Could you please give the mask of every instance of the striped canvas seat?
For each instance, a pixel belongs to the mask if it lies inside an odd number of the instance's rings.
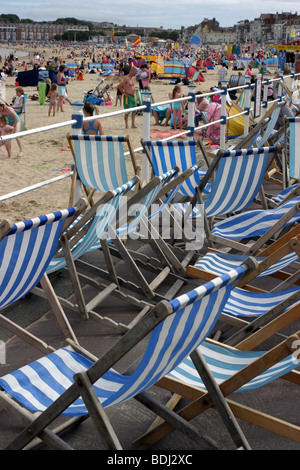
[[[258,147],[262,147],[267,144],[268,140],[272,134],[273,131],[278,119],[281,108],[282,107],[284,103],[279,103],[278,105],[273,111],[268,119],[268,123],[261,136],[258,137],[255,143]]]
[[[235,349],[228,349],[216,344],[212,344],[208,342],[204,342],[199,348],[215,379],[219,385],[226,380],[239,372],[245,367],[264,355],[266,351],[242,351]],[[268,369],[235,391],[236,392],[246,391],[258,388],[263,386],[291,371],[295,369],[298,365],[293,353]],[[168,377],[174,378],[192,386],[205,390],[205,387],[190,358],[186,358],[177,368],[174,368],[168,375]]]
[[[74,156],[77,172],[80,180],[85,187],[92,188],[102,191],[107,191],[112,190],[121,186],[129,181],[128,168],[126,164],[126,156],[124,150],[124,144],[128,142],[128,138],[120,136],[84,135],[68,135],[70,146]],[[131,177],[137,173],[134,161],[133,164],[134,165]],[[133,158],[133,154],[130,153],[129,161]]]
[[[107,231],[108,227],[114,220],[124,197],[129,190],[134,187],[136,180],[134,179],[111,191],[111,199],[104,204],[100,205],[94,218],[88,230],[78,242],[71,248],[73,260],[80,258],[84,254],[101,247],[99,240]],[[56,271],[65,267],[67,263],[63,253],[61,257],[52,258],[47,269],[48,274]]]
[[[208,252],[200,259],[195,263],[195,267],[212,273],[216,275],[220,275],[229,270],[235,268],[243,263],[247,258],[247,256],[235,254],[221,253]],[[292,251],[280,259],[274,263],[264,271],[260,273],[258,277],[271,275],[289,266],[293,263],[299,260],[298,255]],[[264,261],[265,257],[256,257],[257,262],[260,263]]]
[[[75,214],[75,208],[70,208],[22,222],[14,224],[8,235],[3,238],[0,243],[0,308],[3,308],[23,297],[31,291],[36,286],[47,271],[49,265],[55,253],[66,219]]]
[[[167,308],[169,313],[152,331],[148,344],[139,364],[132,375],[122,375],[110,369],[102,377],[98,377],[94,382],[94,387],[100,401],[104,407],[115,405],[131,398],[149,388],[179,365],[193,350],[199,346],[209,333],[215,324],[230,293],[233,282],[246,272],[247,268],[242,266],[195,289],[168,302]],[[66,349],[61,349],[56,352],[4,376],[0,380],[0,386],[26,408],[32,411],[44,411],[60,396],[74,384],[73,376],[80,371],[88,370],[92,363],[77,353],[71,352]],[[78,398],[61,413],[67,416],[79,416],[88,413],[82,400],[78,393]],[[101,364],[101,358],[94,365]],[[134,335],[134,330],[128,333]]]
[[[220,236],[224,238],[234,239],[249,238],[263,235],[272,227],[291,209],[300,202],[300,197],[296,197],[278,207],[267,210],[253,210],[232,216],[219,222],[215,223],[211,231],[212,234]],[[285,227],[292,225],[300,219],[300,212],[296,212],[293,217],[292,217],[286,222]]]
[[[228,214],[238,211],[242,211],[249,207],[260,190],[268,164],[268,160],[271,153],[275,152],[275,147],[265,147],[257,149],[245,149],[225,151],[219,161],[214,181],[207,199],[204,200],[205,213],[209,217]]]
[[[172,169],[158,176],[158,184],[150,191],[146,195],[142,201],[140,201],[139,208],[134,217],[129,224],[120,225],[116,232],[120,238],[132,234],[138,230],[140,221],[144,217],[149,217],[150,221],[154,214],[148,213],[152,203],[156,201],[159,193],[168,180],[176,175],[176,169]],[[158,211],[161,213],[166,205],[170,202],[178,191],[179,187],[175,187],[171,194],[168,197],[166,201],[165,201],[159,206]]]
[[[197,163],[196,149],[198,145],[196,141],[142,141],[143,147],[151,162],[154,174],[157,175],[161,174],[176,166],[180,169],[179,174],[183,172]],[[178,192],[184,196],[191,197],[195,195],[195,187],[200,186],[201,180],[206,173],[206,170],[201,170],[199,167],[199,172],[195,171],[193,175],[182,184]],[[210,188],[205,188],[206,193]]]

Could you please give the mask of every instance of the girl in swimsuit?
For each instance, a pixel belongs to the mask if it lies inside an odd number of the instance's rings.
[[[183,106],[182,102],[174,102],[176,103],[171,103],[171,111],[173,114],[173,128],[176,129],[177,127],[177,117],[178,119],[178,123],[181,130],[182,130],[182,116]],[[172,100],[176,99],[181,98],[184,96],[181,92],[181,87],[178,85],[174,87],[172,94]]]
[[[83,123],[83,134],[86,135],[103,135],[103,131],[102,124],[100,119],[97,119],[93,120],[87,121]],[[83,113],[85,117],[90,117],[96,114],[97,115],[98,114],[97,109],[95,106],[88,102],[87,101],[84,105],[83,109]]]
[[[52,83],[49,92],[47,96],[49,99],[49,107],[48,116],[50,116],[52,109],[53,111],[53,117],[55,116],[55,112],[57,104],[57,100],[59,95],[57,89],[57,85],[54,83]]]
[[[19,117],[16,113],[13,108],[4,104],[0,103],[0,115],[5,116],[7,120],[8,125],[10,125],[14,127],[14,133],[16,133],[20,132],[21,126],[21,122]],[[17,156],[18,157],[22,157],[23,153],[21,140],[18,136],[16,139],[19,148],[19,152]]]

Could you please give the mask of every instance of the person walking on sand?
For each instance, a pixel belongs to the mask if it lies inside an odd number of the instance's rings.
[[[59,71],[57,75],[57,81],[59,98],[58,100],[57,111],[61,110],[62,113],[63,111],[63,105],[64,101],[66,101],[70,104],[72,104],[68,97],[66,87],[68,83],[68,77],[65,76],[66,65],[61,65],[59,69]]]
[[[14,134],[20,132],[21,126],[21,122],[19,117],[16,113],[13,108],[2,103],[0,103],[0,116],[3,116],[7,118],[7,124],[13,126],[14,130]],[[18,136],[16,139],[19,148],[19,152],[17,156],[17,157],[21,157],[23,156],[23,152],[21,139]]]
[[[52,110],[53,112],[53,116],[54,118],[56,109],[57,103],[57,101],[59,96],[57,88],[57,86],[54,82],[53,84],[51,84],[49,92],[48,92],[47,96],[49,99],[49,108],[48,115],[50,118],[51,112]]]
[[[121,81],[118,86],[118,88],[121,92],[123,96],[123,104],[125,110],[131,108],[136,107],[135,90],[134,82],[134,78],[137,74],[138,70],[135,66],[132,66],[128,74]],[[136,128],[135,121],[136,111],[131,112],[132,128]],[[128,122],[129,112],[124,115],[126,130],[128,127]]]

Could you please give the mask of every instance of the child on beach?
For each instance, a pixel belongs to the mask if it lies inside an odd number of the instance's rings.
[[[0,116],[0,136],[8,135],[14,132],[14,127],[10,125],[7,124],[7,121],[5,117],[4,116]],[[5,145],[7,151],[8,157],[9,158],[11,158],[11,141],[9,140],[1,142],[0,143],[0,147],[4,145]]]
[[[53,84],[51,84],[49,92],[47,95],[50,101],[49,102],[49,107],[48,116],[52,115],[51,114],[52,109],[53,111],[53,116],[54,118],[57,104],[57,100],[59,95],[57,90],[57,86],[54,82]]]
[[[181,130],[182,130],[182,116],[183,106],[182,102],[174,102],[176,103],[171,103],[171,111],[173,114],[173,128],[176,129],[177,127],[177,117],[178,119],[178,123]],[[173,90],[172,95],[172,100],[176,99],[181,98],[184,96],[181,92],[181,87],[178,85],[176,85]]]

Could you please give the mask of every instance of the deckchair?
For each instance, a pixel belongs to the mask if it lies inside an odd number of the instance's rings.
[[[176,367],[201,344],[215,323],[233,285],[247,270],[247,265],[234,270],[169,302],[160,302],[147,316],[120,339],[99,359],[93,364],[80,354],[62,349],[1,378],[0,385],[4,391],[0,393],[1,406],[6,410],[12,410],[15,416],[24,417],[22,422],[26,427],[6,449],[22,449],[38,435],[47,444],[63,449],[70,448],[62,439],[54,435],[48,427],[55,419],[61,415],[74,417],[90,415],[97,431],[104,441],[105,448],[121,449],[121,445],[105,413],[105,408],[121,403],[134,397],[143,399],[144,392]],[[217,384],[212,380],[214,402],[236,446],[249,447],[246,439],[225,402],[219,394]],[[148,344],[141,360],[135,370],[128,375],[121,374],[112,369],[122,357],[146,337],[151,333]],[[183,429],[188,430],[191,437],[206,444],[207,448],[214,448],[208,437],[202,437],[200,432],[187,423]],[[22,406],[34,412],[39,411],[40,415],[36,418],[24,413]],[[168,412],[169,419],[176,415]],[[203,380],[207,383],[205,376]]]
[[[208,340],[202,343],[192,355],[181,363],[179,367],[173,369],[167,376],[157,383],[157,385],[181,396],[188,398],[191,402],[177,411],[178,417],[188,421],[198,416],[213,405],[210,395],[210,390],[199,377],[199,371],[196,365],[197,359],[204,360],[208,367],[208,373],[212,375],[218,383],[221,391],[227,397],[233,393],[241,394],[246,397],[243,392],[260,388],[281,377],[286,377],[295,383],[299,385],[299,372],[295,371],[299,364],[297,357],[297,348],[299,344],[299,331],[268,351],[252,351],[230,347],[223,344]],[[274,416],[259,411],[234,400],[232,397],[226,400],[236,417],[250,423],[294,441],[300,442],[300,426],[282,420]],[[174,429],[171,424],[165,422],[152,427],[149,432],[145,434],[133,443],[134,447],[145,448],[155,443],[170,433]]]
[[[113,190],[125,184],[135,175],[139,176],[139,169],[136,163],[133,151],[129,137],[118,136],[86,135],[74,135],[68,134],[67,138],[75,161],[70,198],[73,202],[75,192],[77,177],[82,184],[88,198],[93,202],[92,198],[93,192],[90,190],[107,191]],[[127,146],[132,167],[128,166],[124,146]],[[137,189],[141,186],[137,185]]]
[[[273,147],[254,149],[242,149],[234,151],[219,151],[212,164],[203,178],[201,184],[192,201],[192,205],[197,213],[197,201],[203,205],[205,213],[205,225],[208,243],[214,242],[231,246],[237,246],[240,251],[246,248],[233,240],[249,237],[244,227],[249,225],[254,218],[254,211],[247,210],[259,192],[263,195],[261,189],[266,169],[270,161],[275,155],[277,149]],[[269,225],[265,230],[277,219],[293,205],[290,201],[291,206],[283,206],[270,214],[273,218],[273,222],[267,221]],[[205,198],[201,196],[201,191],[205,187],[216,167],[216,171],[209,195]],[[211,223],[208,219],[227,216],[237,212],[242,213],[214,223],[212,229],[210,227]],[[184,204],[174,204],[178,211],[185,212],[188,207]],[[294,214],[297,221],[297,210],[294,210]],[[262,216],[267,213],[256,211]],[[294,222],[295,218],[291,218],[290,224]],[[299,201],[294,199],[294,205]],[[228,232],[222,228],[226,227]]]
[[[74,263],[88,253],[101,249],[100,239],[105,236],[111,223],[116,221],[117,215],[121,205],[129,191],[134,187],[138,180],[136,176],[133,179],[115,190],[106,192],[93,206],[70,227],[64,231],[60,241],[61,245],[50,261],[47,270],[47,274],[56,273],[66,268],[70,276],[76,300],[75,304],[69,300],[59,297],[60,302],[67,307],[81,313],[85,319],[91,318],[102,321],[110,326],[120,329],[120,325],[94,311],[95,308],[110,295],[114,295],[126,300],[137,303],[144,307],[143,302],[135,300],[132,296],[126,296],[120,289],[120,282],[117,284],[111,282],[107,285],[100,282],[93,281],[91,277],[80,275]],[[97,295],[88,302],[85,301],[80,281],[87,283],[91,283],[98,291]],[[101,273],[105,280],[111,280],[107,272],[106,266],[103,266]],[[40,296],[39,290],[35,288],[32,292]]]
[[[270,173],[270,180],[275,183],[283,187],[283,191],[289,191],[291,186],[293,186],[300,181],[299,135],[300,129],[300,117],[285,117],[283,126],[278,133],[281,133],[281,138],[283,142],[283,147],[282,158],[277,161]]]
[[[203,145],[200,139],[188,141],[146,141],[142,139],[141,143],[145,153],[149,161],[154,175],[158,175],[166,171],[168,171],[175,166],[179,168],[178,176],[179,175],[194,165],[200,163],[200,160],[196,153],[197,149],[201,150],[206,165],[208,165],[208,161],[206,157],[206,153]],[[200,187],[201,179],[206,173],[206,169],[199,169],[199,171],[194,173],[191,177],[185,180],[184,184],[180,187],[179,192],[182,196],[189,198],[193,197],[195,193],[195,187]]]
[[[264,323],[272,319],[293,303],[299,299],[300,291],[299,285],[300,273],[299,268],[295,273],[282,271],[287,267],[299,261],[300,251],[300,226],[298,225],[260,252],[260,256],[255,257],[257,264],[256,268],[247,274],[237,288],[233,289],[229,298],[223,310],[224,314],[221,321],[233,326],[243,329],[243,336],[249,335]],[[186,271],[189,276],[199,278],[206,282],[210,279],[240,265],[247,259],[247,255],[232,254],[209,250],[194,266],[188,266]],[[263,276],[271,276],[279,279],[280,284],[268,293],[250,283],[254,280]],[[223,328],[218,327],[219,337]]]
[[[5,308],[27,295],[40,283],[44,295],[48,300],[63,333],[66,338],[71,338],[77,341],[76,337],[47,276],[47,269],[57,248],[61,234],[77,215],[87,206],[82,199],[76,207],[67,209],[13,224],[9,220],[2,221],[0,229],[0,308],[2,312],[0,316],[0,325],[30,343],[36,343],[43,352],[51,350],[48,345],[38,338],[34,337],[4,315]]]
[[[157,295],[155,291],[168,275],[172,275],[176,276],[176,271],[170,265],[169,258],[170,256],[176,269],[184,273],[184,269],[174,257],[172,253],[165,244],[159,233],[156,237],[148,240],[162,261],[163,269],[158,268],[158,274],[150,283],[146,278],[140,268],[140,266],[153,272],[156,271],[155,266],[151,266],[151,259],[149,264],[142,262],[143,256],[127,248],[126,244],[123,240],[139,237],[140,226],[148,220],[149,212],[152,204],[164,190],[164,186],[179,170],[175,168],[158,177],[155,177],[127,202],[127,206],[124,211],[120,209],[120,217],[115,226],[110,225],[108,228],[108,233],[100,236],[98,246],[103,251],[111,278],[115,284],[119,285],[119,278],[116,272],[112,257],[121,258],[126,264],[135,282],[130,287],[143,294],[146,299],[158,299]],[[98,266],[94,266],[82,260],[78,260],[79,266],[87,270],[101,273]],[[135,209],[135,213],[130,215],[131,209]],[[145,235],[145,231],[143,231],[141,236]],[[159,210],[163,209],[164,205],[162,205]],[[174,189],[176,191],[176,185]]]

